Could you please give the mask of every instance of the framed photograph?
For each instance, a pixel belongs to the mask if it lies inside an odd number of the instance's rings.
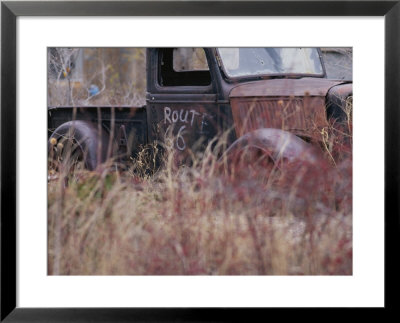
[[[95,321],[232,321],[274,308],[370,308],[395,309],[393,294],[399,282],[393,272],[398,238],[398,113],[400,4],[396,1],[129,1],[57,2],[2,1],[1,9],[1,322],[38,321],[73,322]]]

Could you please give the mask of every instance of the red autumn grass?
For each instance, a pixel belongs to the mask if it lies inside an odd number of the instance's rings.
[[[320,158],[315,162],[281,163],[277,166],[266,167],[264,159],[258,166],[250,162],[231,164],[228,169],[218,166],[218,159],[211,149],[190,167],[174,168],[174,150],[167,150],[164,167],[153,176],[146,176],[147,171],[137,171],[142,167],[148,167],[148,163],[135,161],[134,172],[115,173],[105,169],[101,172],[81,172],[77,180],[65,187],[61,181],[50,181],[48,189],[48,273],[54,275],[352,275],[352,187],[351,132],[332,127],[321,132],[322,141]]]

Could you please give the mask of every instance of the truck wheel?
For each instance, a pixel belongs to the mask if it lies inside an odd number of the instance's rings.
[[[70,121],[59,126],[50,137],[48,142],[49,164],[49,173],[63,171],[67,173],[82,169],[95,170],[99,164],[106,160],[108,141],[108,136],[103,130],[101,135],[94,125],[85,121]]]
[[[351,119],[352,109],[353,105],[352,88],[352,84],[343,84],[332,87],[329,91],[327,95],[327,102],[326,106],[327,110],[327,116],[328,120],[335,121],[338,125],[350,123]]]
[[[233,166],[237,166],[242,169],[250,167],[260,169],[259,166],[268,171],[274,168],[279,168],[282,163],[299,162],[315,162],[317,157],[311,145],[307,143],[298,137],[288,132],[277,129],[259,129],[246,134],[235,141],[226,151],[224,155],[220,158],[220,162],[227,164],[228,167]]]
[[[276,162],[272,155],[269,151],[265,151],[257,147],[251,146],[237,146],[232,148],[226,155],[226,162],[229,167],[235,167],[243,170],[244,168],[248,169],[246,170],[247,172],[250,168],[254,170],[257,168],[261,167],[269,171],[275,167]]]

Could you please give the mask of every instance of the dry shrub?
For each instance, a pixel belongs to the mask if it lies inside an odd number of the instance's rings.
[[[49,181],[48,190],[48,274],[61,275],[352,275],[352,181],[351,136],[332,127],[327,130],[322,147],[323,155],[316,163],[283,163],[276,167],[269,168],[262,164],[231,164],[228,169],[219,166],[215,151],[210,145],[202,159],[195,159],[191,167],[175,167],[175,153],[173,149],[166,149],[164,166],[153,176],[147,176],[145,163],[136,161],[130,171],[120,172],[111,171],[105,167],[96,172],[81,171],[79,176],[67,186],[60,180]]]

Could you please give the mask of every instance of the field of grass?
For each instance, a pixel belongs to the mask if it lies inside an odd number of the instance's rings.
[[[123,172],[115,172],[112,167],[104,167],[96,172],[78,171],[66,187],[60,178],[48,182],[48,274],[53,275],[352,275],[352,157],[351,134],[345,134],[332,128],[321,132],[322,144],[320,150],[320,157],[316,162],[282,163],[272,168],[243,163],[221,166],[213,149],[208,149],[203,158],[199,159],[190,167],[174,167],[174,150],[167,149],[162,167],[152,176],[148,176],[144,170],[152,165],[151,160],[146,160],[144,150],[142,157],[130,164],[131,168]]]

